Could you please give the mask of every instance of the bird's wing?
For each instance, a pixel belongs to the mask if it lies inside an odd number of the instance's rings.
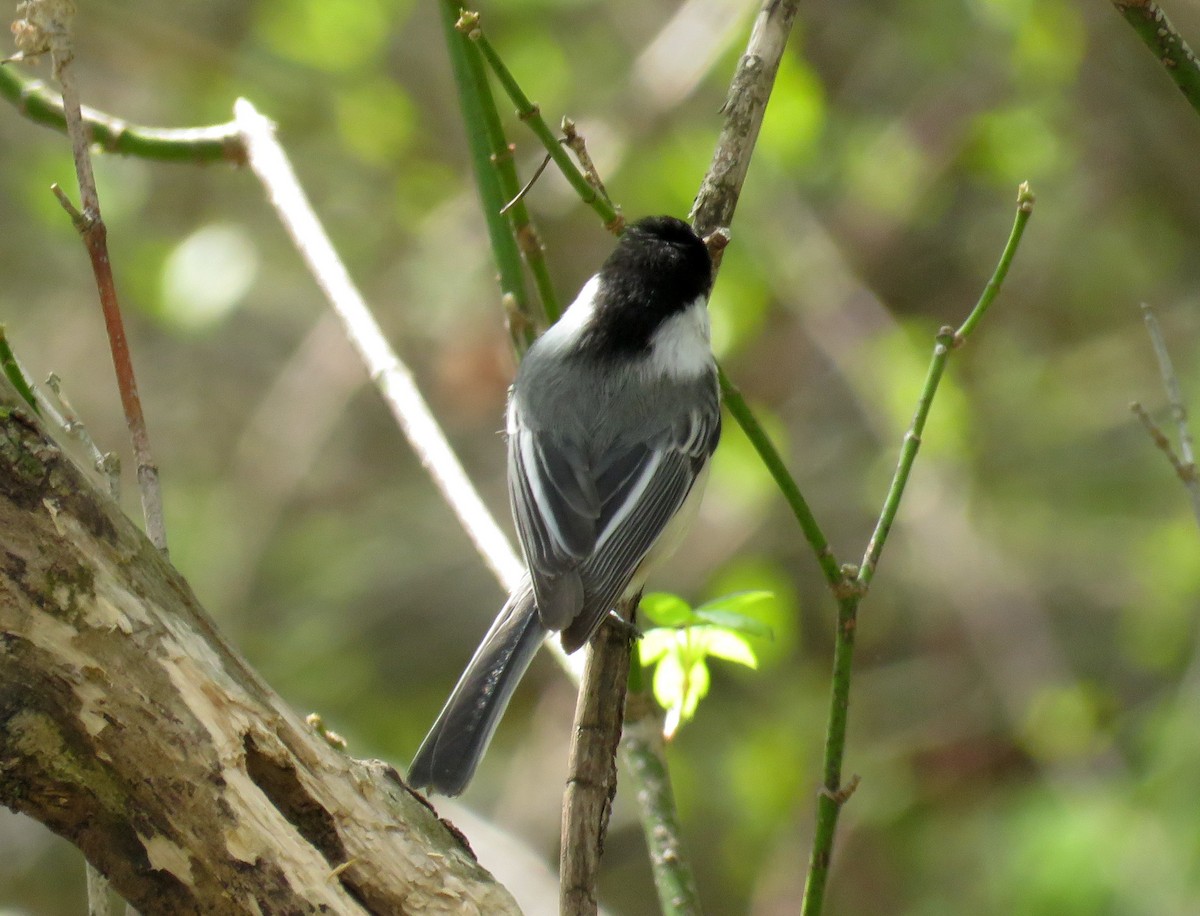
[[[517,405],[509,437],[509,486],[511,503],[542,620],[548,628],[577,634],[569,642],[582,644],[617,601],[647,553],[686,498],[696,477],[715,447],[720,431],[719,406],[714,384],[711,398],[700,407],[686,412],[647,441],[615,444],[596,457],[569,446],[553,429],[534,430],[522,422]]]
[[[518,420],[510,432],[508,480],[511,506],[528,567],[541,620],[550,629],[561,630],[576,616],[583,602],[583,588],[577,567],[591,553],[596,542],[596,524],[601,512],[601,502],[585,458],[548,433],[536,433]]]
[[[714,401],[712,409],[692,410],[654,440],[610,452],[597,463],[596,486],[601,502],[595,547],[579,567],[585,594],[585,603],[563,634],[564,648],[570,651],[586,642],[604,617],[616,605],[645,558],[683,504],[716,445],[720,429],[720,413]]]

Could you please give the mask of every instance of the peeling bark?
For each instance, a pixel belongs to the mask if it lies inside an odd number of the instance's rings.
[[[501,914],[518,912],[512,897],[475,861],[469,849],[385,763],[356,761],[332,747],[302,722],[223,640],[184,580],[107,497],[102,496],[44,432],[6,382],[0,379],[0,803],[39,820],[80,848],[122,896],[144,914]]]

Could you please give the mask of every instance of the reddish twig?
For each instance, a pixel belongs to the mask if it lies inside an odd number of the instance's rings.
[[[14,27],[21,53],[27,57],[48,52],[51,56],[54,74],[60,84],[64,112],[78,180],[82,210],[76,209],[58,185],[51,187],[83,240],[92,265],[110,345],[121,400],[131,438],[147,534],[153,544],[165,554],[167,545],[157,467],[152,459],[147,428],[139,396],[107,246],[107,230],[103,221],[90,157],[88,132],[84,123],[78,91],[72,78],[71,65],[73,58],[71,31],[74,3],[56,2],[27,2],[18,8],[25,17]]]

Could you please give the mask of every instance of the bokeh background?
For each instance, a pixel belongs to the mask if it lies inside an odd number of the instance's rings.
[[[886,488],[938,326],[962,320],[988,278],[1011,224],[1018,182],[1031,180],[1039,203],[1009,280],[979,333],[952,359],[897,526],[860,620],[846,769],[863,780],[843,816],[827,912],[839,914],[1187,914],[1200,912],[1200,535],[1180,484],[1127,409],[1134,398],[1168,420],[1139,302],[1157,307],[1191,404],[1200,404],[1199,120],[1122,19],[1102,0],[848,0],[803,5],[768,113],[713,301],[714,341],[725,364],[771,429],[843,561],[859,558]],[[96,171],[165,496],[172,557],[230,638],[287,700],[347,736],[352,753],[406,763],[503,597],[397,432],[248,172],[100,157]],[[241,95],[275,119],[309,194],[392,341],[412,368],[487,501],[508,525],[500,415],[512,366],[435,5],[404,0],[130,0],[81,3],[77,60],[85,102],[134,121],[174,127],[225,121]],[[656,584],[696,601],[745,587],[774,590],[758,672],[715,664],[712,693],[670,748],[682,818],[708,913],[795,913],[808,856],[829,681],[833,605],[788,510],[730,422],[697,532]],[[491,39],[552,122],[570,113],[625,213],[687,212],[716,140],[725,90],[757,6],[746,0],[512,0],[482,6]],[[65,139],[0,106],[0,318],[32,376],[56,372],[96,440],[131,463],[87,260],[47,185],[74,180]],[[464,803],[553,862],[573,694],[546,657],[535,663]],[[73,848],[7,812],[0,819],[0,910],[7,914],[73,914],[83,911],[83,866]],[[529,196],[561,295],[570,298],[612,245],[591,213],[549,172]],[[657,912],[639,828],[623,795],[608,842],[603,897],[614,914]],[[541,159],[532,138],[509,120],[523,176]],[[1200,42],[1200,9],[1175,2],[1168,9],[1183,33]],[[130,470],[123,505],[139,516]]]

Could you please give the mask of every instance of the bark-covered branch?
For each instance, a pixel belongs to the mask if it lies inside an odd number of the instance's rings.
[[[352,760],[304,724],[221,637],[184,580],[110,499],[100,494],[36,423],[13,388],[0,378],[0,802],[41,821],[83,850],[123,897],[145,914],[460,913],[500,914],[518,912],[510,895],[478,864],[463,843],[383,763]]]

